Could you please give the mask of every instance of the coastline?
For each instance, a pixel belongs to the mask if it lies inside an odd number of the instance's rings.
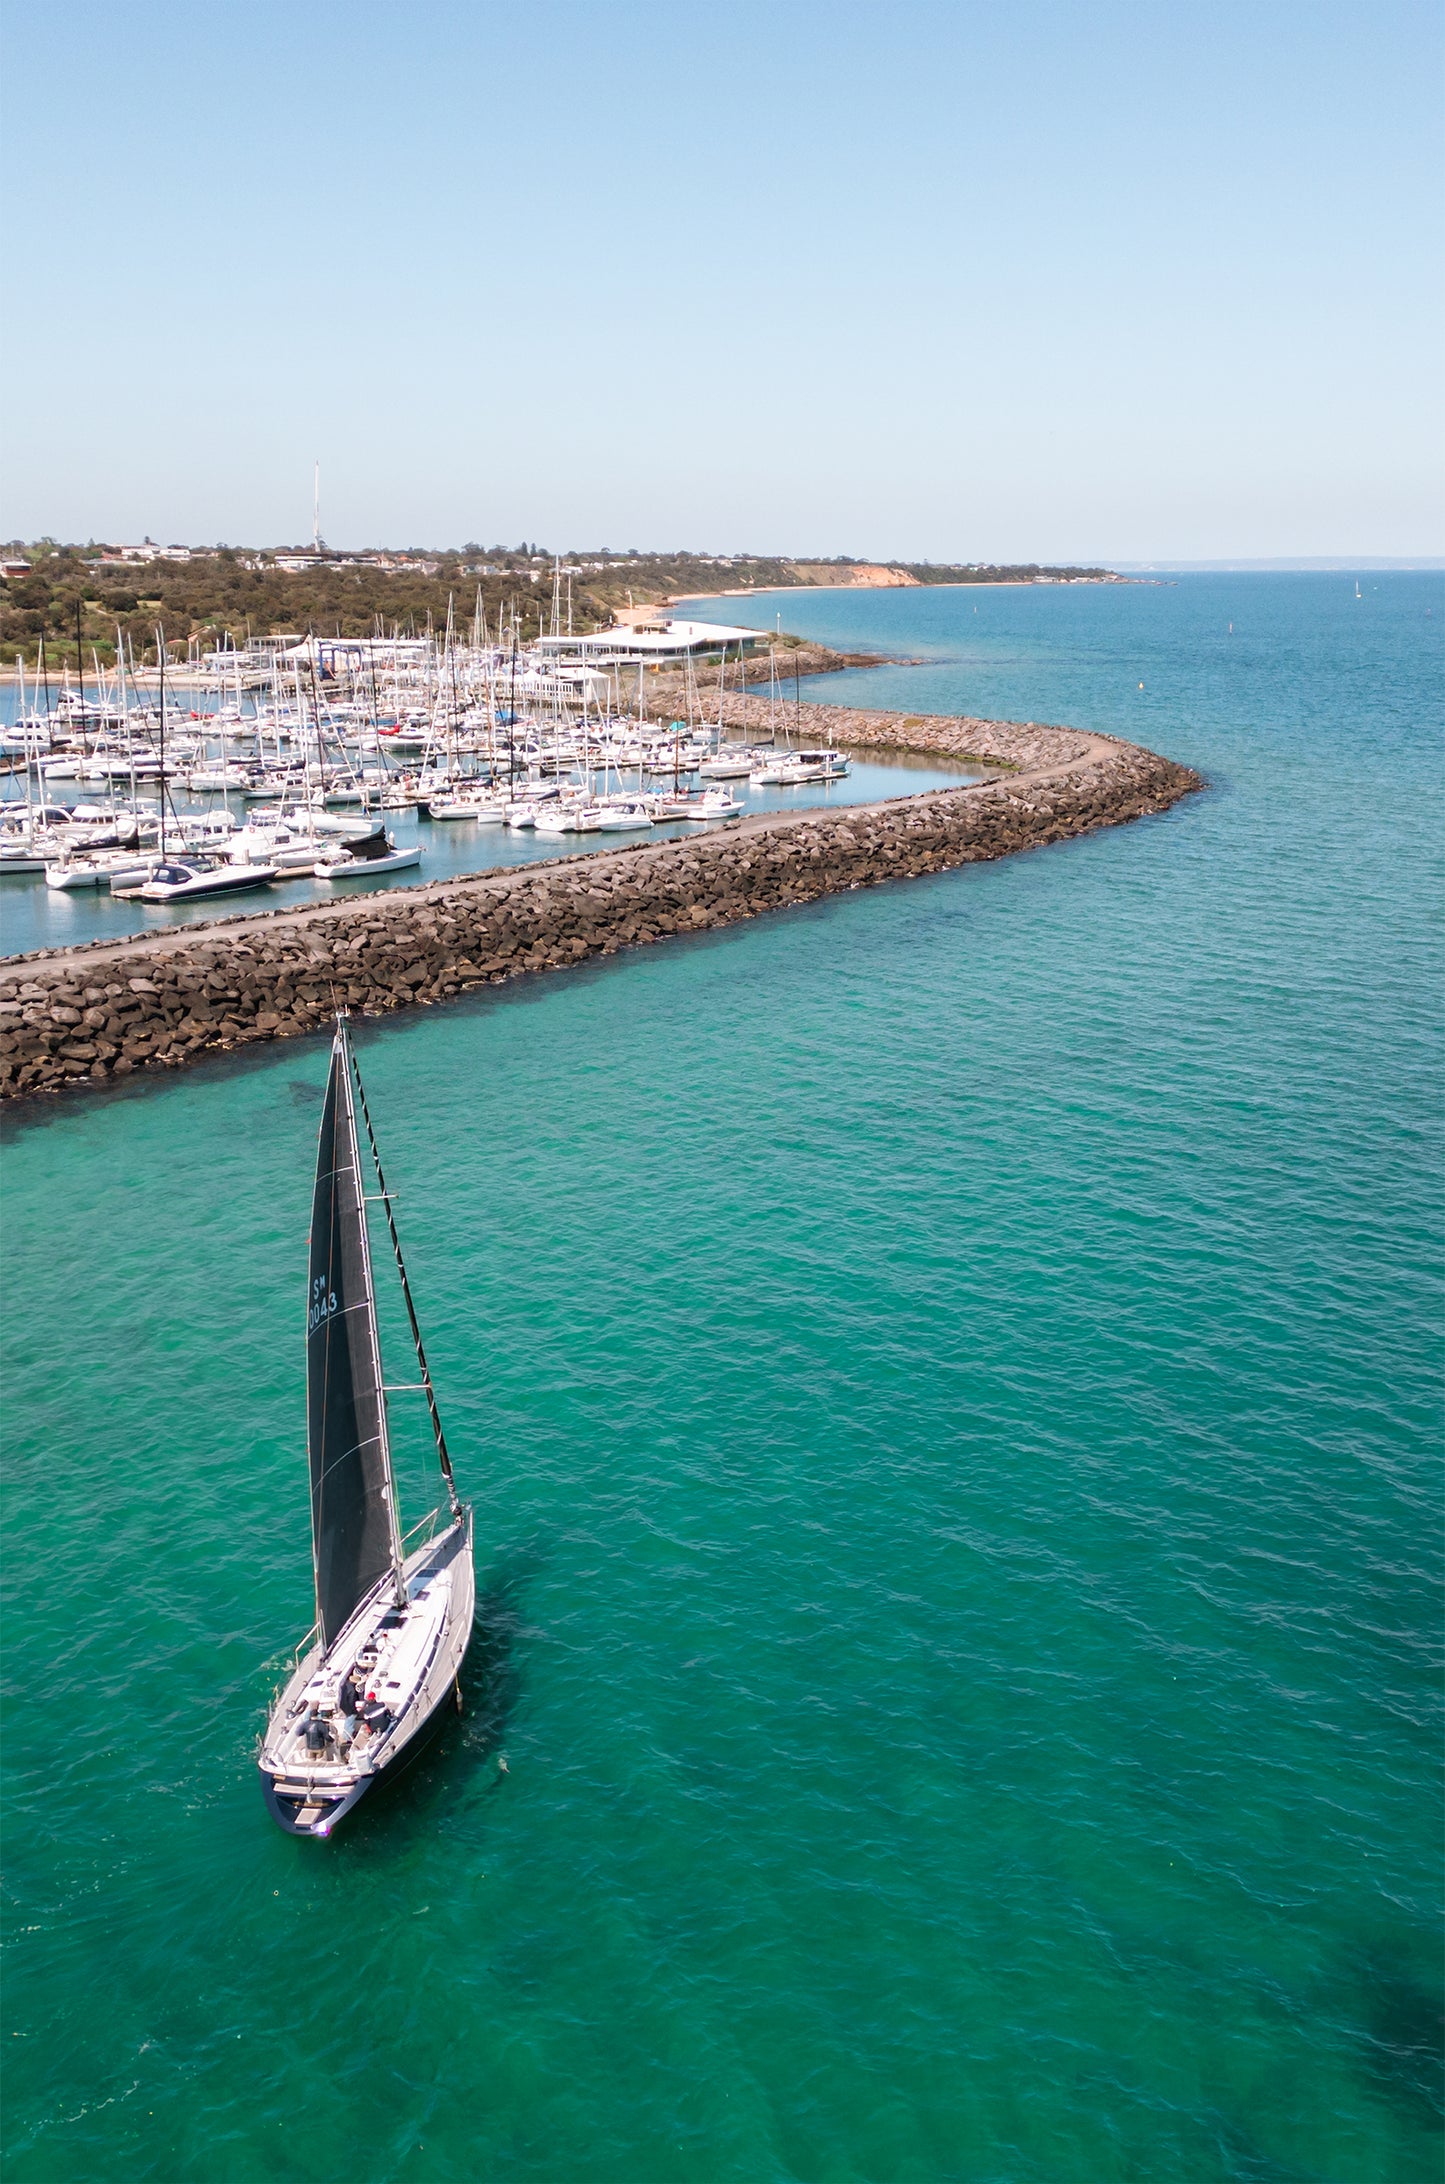
[[[1163,811],[1205,784],[1194,771],[1136,745],[1095,733],[1039,724],[880,714],[810,706],[807,717],[826,733],[840,715],[871,745],[969,756],[991,768],[982,781],[864,805],[753,815],[696,838],[621,846],[367,896],[351,902],[247,912],[140,936],[104,940],[0,960],[0,1101],[103,1087],[139,1072],[174,1068],[239,1046],[316,1031],[339,1005],[369,1015],[445,1000],[517,976],[561,969],[680,933],[696,933],[840,892],[1019,853]],[[738,720],[767,700],[733,699],[728,718]]]
[[[813,596],[833,591],[852,593],[901,590],[937,591],[999,589],[1070,589],[1104,585],[1126,585],[1150,580],[1115,574],[1064,579],[1054,578],[993,578],[973,580],[949,580],[929,585],[916,580],[906,584],[774,584],[730,587],[717,590],[694,590],[666,595],[654,603],[660,606],[675,606],[692,600],[772,596],[781,592]]]

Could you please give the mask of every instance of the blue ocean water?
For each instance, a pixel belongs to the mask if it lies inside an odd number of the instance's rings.
[[[847,680],[876,703],[1060,719],[1131,734],[1205,771],[1211,786],[1165,816],[1015,859],[836,900],[372,1027],[359,1042],[461,1479],[476,1501],[482,1610],[462,1718],[411,1781],[379,1794],[327,1848],[284,1839],[262,1814],[252,1747],[281,1659],[310,1616],[300,1369],[304,1230],[326,1049],[319,1039],[9,1120],[5,1153],[6,2159],[15,2181],[87,2178],[879,2184],[1188,2179],[1405,2184],[1439,2174],[1439,957],[1441,582],[1431,577],[1196,577],[1165,587],[806,596],[725,606],[925,661]],[[419,1511],[421,1420],[410,1420],[406,1485]]]

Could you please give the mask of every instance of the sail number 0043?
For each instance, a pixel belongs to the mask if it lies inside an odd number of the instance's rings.
[[[339,1302],[335,1292],[329,1288],[325,1277],[317,1277],[313,1282],[311,1299],[308,1314],[308,1336],[315,1331],[320,1324],[338,1311]]]

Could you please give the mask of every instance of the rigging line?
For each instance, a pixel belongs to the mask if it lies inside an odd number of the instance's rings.
[[[355,1053],[353,1048],[350,1055],[351,1066],[372,1155],[376,1168],[390,1236],[437,1447],[439,1461],[447,1485],[453,1513],[460,1509],[451,1463],[424,1349],[422,1335],[411,1292],[364,1089]]]

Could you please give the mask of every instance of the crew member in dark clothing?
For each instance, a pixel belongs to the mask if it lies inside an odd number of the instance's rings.
[[[324,1752],[329,1741],[329,1725],[320,1719],[319,1702],[313,1701],[308,1719],[305,1726],[305,1741],[308,1753],[317,1756]]]
[[[348,1671],[338,1689],[338,1711],[341,1718],[340,1733],[343,1747],[349,1746],[356,1734],[359,1725],[361,1694],[352,1672]]]

